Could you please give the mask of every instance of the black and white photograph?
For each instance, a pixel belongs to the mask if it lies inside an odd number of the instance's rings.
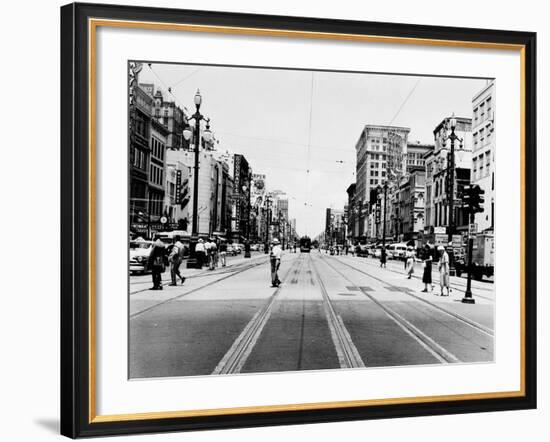
[[[392,74],[169,63],[141,60],[128,62],[129,96],[129,197],[128,208],[129,312],[128,375],[130,379],[322,370],[355,369],[494,362],[495,263],[494,212],[496,144],[496,79]]]

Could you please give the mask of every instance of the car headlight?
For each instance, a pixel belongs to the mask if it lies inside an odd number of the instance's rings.
[[[142,256],[137,256],[136,258],[137,262],[142,262],[143,258]]]

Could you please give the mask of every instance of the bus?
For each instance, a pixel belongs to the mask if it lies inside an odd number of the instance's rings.
[[[300,238],[300,252],[310,253],[311,249],[311,240],[309,237],[305,236]]]

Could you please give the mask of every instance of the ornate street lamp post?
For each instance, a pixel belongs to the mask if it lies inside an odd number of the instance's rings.
[[[245,211],[246,209],[246,238],[244,258],[251,258],[250,243],[250,219],[251,205],[250,201],[251,193],[251,176],[249,175],[248,179],[248,183],[242,186],[243,193],[243,197],[246,198]]]
[[[457,125],[457,121],[453,114],[449,122],[451,133],[445,140],[450,140],[450,150],[448,159],[447,176],[447,182],[449,215],[448,238],[448,242],[451,246],[450,261],[450,274],[455,275],[454,260],[454,254],[452,251],[452,243],[455,226],[454,190],[455,176],[455,141],[458,140],[462,145],[463,139],[459,137],[454,133]]]
[[[191,249],[191,256],[187,263],[187,267],[192,267],[196,266],[197,262],[195,254],[195,246],[198,240],[199,231],[198,224],[198,197],[199,175],[199,160],[201,140],[200,127],[202,119],[207,122],[205,130],[203,132],[202,136],[206,142],[210,141],[212,137],[209,124],[209,119],[205,118],[200,112],[200,107],[202,103],[202,97],[198,89],[193,99],[196,109],[196,111],[188,121],[189,124],[183,129],[183,136],[188,142],[193,134],[195,144],[194,151],[195,156],[194,161],[193,201],[192,228],[192,235],[190,247]],[[194,135],[193,132],[193,125],[194,127]]]

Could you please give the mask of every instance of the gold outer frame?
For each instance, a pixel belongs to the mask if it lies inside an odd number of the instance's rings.
[[[89,74],[88,82],[89,90],[89,186],[90,190],[89,205],[90,222],[88,235],[89,243],[89,383],[88,423],[97,423],[209,416],[234,415],[288,411],[299,411],[359,407],[382,405],[415,404],[434,402],[510,398],[526,396],[526,326],[525,241],[526,152],[526,45],[518,44],[413,38],[337,33],[298,31],[290,30],[155,22],[89,18],[88,22]],[[521,222],[520,234],[520,390],[514,391],[396,398],[310,403],[252,406],[228,408],[104,415],[97,415],[96,410],[96,289],[95,281],[96,265],[96,238],[95,233],[96,199],[96,42],[97,27],[108,27],[244,35],[317,39],[426,46],[439,46],[518,51],[520,56],[520,215]]]

